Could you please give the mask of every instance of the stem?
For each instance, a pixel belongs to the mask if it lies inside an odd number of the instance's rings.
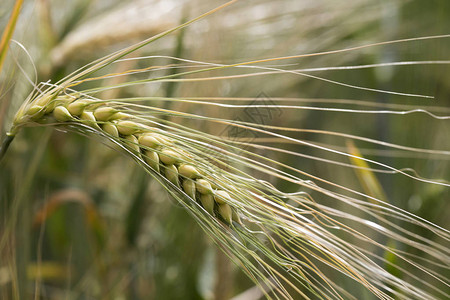
[[[7,150],[12,141],[13,141],[14,137],[13,135],[7,135],[2,144],[0,148],[0,163]]]

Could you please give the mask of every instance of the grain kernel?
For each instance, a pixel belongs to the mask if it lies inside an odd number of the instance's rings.
[[[157,172],[160,172],[159,159],[159,157],[157,153],[153,151],[144,151],[144,161],[152,168]]]
[[[178,170],[180,175],[186,178],[196,178],[200,176],[200,174],[199,172],[194,166],[186,164],[183,164],[179,166]]]
[[[101,107],[100,107],[95,110],[94,113],[95,118],[99,121],[106,121],[110,120],[112,116],[116,113],[117,113],[117,110],[111,107],[105,106]]]
[[[114,113],[110,118],[109,120],[120,120],[129,118],[133,117],[132,115],[118,111],[119,112]]]
[[[132,121],[125,120],[123,121],[118,121],[117,124],[117,128],[120,134],[125,135],[130,135],[134,134],[139,131],[142,127],[143,126],[139,124]]]
[[[51,95],[45,95],[41,97],[35,101],[36,105],[42,106],[43,107],[47,106],[50,102],[51,101],[53,100],[53,96]]]
[[[57,121],[63,122],[68,121],[72,119],[72,116],[67,109],[63,106],[57,106],[53,111],[53,115]]]
[[[232,210],[230,205],[226,204],[220,204],[218,208],[219,213],[221,217],[222,217],[227,224],[231,224],[232,222]]]
[[[41,111],[43,107],[38,105],[33,105],[28,109],[27,114],[29,115],[33,115]]]
[[[73,102],[68,105],[67,108],[70,113],[75,116],[80,116],[84,110],[84,109],[89,102],[89,101],[85,99],[81,99]]]
[[[139,136],[139,144],[140,144],[145,147],[149,147],[150,148],[155,149],[161,145],[160,141],[155,136],[153,133],[147,133]]]
[[[166,150],[162,150],[160,154],[160,159],[164,164],[171,165],[181,162],[179,161],[181,160],[178,153],[174,151],[169,149],[164,149]]]
[[[213,191],[211,185],[209,181],[202,179],[198,179],[196,182],[196,188],[199,193],[204,194],[212,194]]]
[[[156,133],[152,133],[157,140],[158,140],[161,145],[170,146],[172,146],[174,144],[172,140],[169,138],[161,134]]]
[[[83,111],[80,116],[80,119],[86,121],[86,125],[87,124],[91,126],[96,128],[97,129],[101,129],[99,125],[98,125],[94,116],[93,112],[87,111]]]
[[[214,197],[215,201],[219,204],[226,204],[226,203],[231,201],[231,197],[230,196],[227,192],[222,190],[218,190],[217,192],[216,190]]]
[[[140,153],[140,148],[138,144],[138,139],[133,135],[128,135],[124,137],[126,141],[128,141],[127,143],[130,149],[137,153]]]
[[[211,194],[204,194],[200,195],[200,200],[202,204],[202,205],[209,214],[214,215],[214,202],[213,195]]]
[[[109,122],[102,125],[102,128],[105,132],[114,137],[119,137],[119,134],[116,126],[112,123],[109,123]]]
[[[26,113],[27,115],[31,116],[31,119],[35,120],[41,118],[45,113],[45,111],[42,106],[36,105],[32,105],[28,110]]]
[[[45,112],[43,113],[47,114],[52,113],[54,110],[56,106],[57,108],[57,102],[55,101],[51,101],[48,105],[44,106],[44,108]]]
[[[165,176],[167,179],[176,185],[179,186],[178,171],[175,165],[167,165],[164,170]]]
[[[242,222],[239,215],[235,210],[236,209],[232,209],[232,220],[239,224],[242,224]]]
[[[183,181],[183,189],[189,197],[190,197],[195,200],[195,191],[196,193],[195,185],[194,181],[188,179]]]

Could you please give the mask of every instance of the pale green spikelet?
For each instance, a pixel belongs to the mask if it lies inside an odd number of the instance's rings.
[[[80,100],[76,100],[68,105],[67,108],[71,115],[72,114],[74,116],[80,116],[83,112],[86,106],[93,102],[86,99],[78,99]]]
[[[120,120],[119,122],[118,120],[116,125],[118,130],[121,135],[131,135],[136,133],[141,130],[142,127],[143,126],[135,122],[127,120]]]
[[[98,124],[92,111],[83,111],[80,116],[80,120],[86,122],[83,122],[92,127],[93,127],[98,130],[101,130],[100,126]]]
[[[124,137],[127,142],[127,146],[131,149],[136,153],[139,154],[140,152],[140,148],[139,146],[137,137],[134,135],[128,135]]]
[[[177,186],[179,186],[179,176],[177,167],[174,165],[166,165],[164,168],[164,173],[166,178],[171,182]]]
[[[214,197],[215,201],[219,204],[225,204],[230,202],[231,201],[231,197],[230,197],[229,193],[223,190],[218,190],[214,193]]]
[[[209,181],[208,181],[204,179],[198,179],[196,182],[196,188],[199,193],[204,194],[212,194],[213,192],[212,187]]]
[[[235,210],[235,209],[232,208],[232,220],[237,223],[242,225],[242,222],[239,215]]]
[[[27,115],[33,120],[37,120],[42,117],[45,113],[45,108],[39,105],[32,105],[27,112]]]
[[[98,108],[94,111],[94,115],[97,121],[104,121],[104,122],[108,121],[114,117],[112,116],[118,112],[116,109],[108,106],[103,106]]]
[[[218,206],[218,210],[220,215],[228,225],[232,223],[232,211],[231,206],[225,203],[223,204],[219,204]]]
[[[163,149],[160,154],[160,159],[164,164],[169,165],[177,164],[177,163],[181,162],[182,159],[179,153],[173,150],[169,149]]]
[[[39,105],[32,105],[27,112],[27,115],[32,116],[33,116],[38,113],[43,111],[43,107]]]
[[[71,120],[72,118],[72,116],[68,110],[63,106],[57,106],[53,111],[53,115],[57,121],[64,122]]]
[[[215,204],[214,199],[212,194],[201,194],[200,197],[200,201],[205,210],[211,215],[214,215],[214,206]]]
[[[158,138],[156,137],[154,133],[145,133],[139,136],[139,144],[140,144],[145,147],[148,147],[154,149],[162,145],[162,144]]]
[[[157,172],[160,172],[159,158],[158,154],[154,151],[144,150],[144,154],[143,157],[145,162],[153,169]]]
[[[198,178],[200,176],[200,172],[194,166],[187,164],[181,164],[178,168],[179,174],[184,177],[192,179],[194,178]]]
[[[101,126],[104,131],[110,135],[117,138],[119,137],[119,133],[117,127],[114,123],[108,122],[106,123],[105,123]]]
[[[194,181],[190,179],[185,179],[182,184],[183,188],[183,189],[189,197],[195,200],[196,198],[195,196],[196,190]]]

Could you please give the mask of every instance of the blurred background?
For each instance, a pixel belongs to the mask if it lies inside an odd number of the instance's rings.
[[[128,157],[88,136],[43,127],[25,129],[19,135],[0,164],[0,298],[5,299],[230,299],[248,291],[244,299],[261,299],[261,294],[253,289],[254,285],[210,240],[185,210],[172,199],[165,190]],[[158,82],[132,87],[102,91],[98,98],[110,99],[148,95],[165,97],[200,98],[228,103],[250,104],[259,99],[273,103],[303,105],[305,110],[276,110],[262,121],[270,125],[344,133],[422,149],[450,150],[450,128],[448,120],[440,120],[423,113],[400,115],[310,110],[305,107],[320,108],[403,110],[424,108],[438,115],[450,115],[450,38],[439,38],[396,43],[334,54],[279,61],[260,65],[295,70],[354,86],[433,96],[434,99],[402,96],[347,87],[304,76],[281,74],[188,82]],[[151,73],[109,78],[91,84],[106,86],[145,76],[159,76],[189,70],[189,63],[168,58],[176,57],[198,61],[223,64],[349,48],[383,41],[448,34],[450,26],[450,0],[373,1],[311,0],[255,0],[237,2],[221,11],[153,43],[132,55],[139,56],[162,56],[158,59],[125,61],[111,65],[107,71],[114,72],[146,67],[149,63],[162,67]],[[11,45],[0,78],[0,131],[3,138],[16,111],[32,90],[29,80],[55,82],[88,63],[105,55],[185,22],[225,2],[206,0],[183,1],[37,0],[24,2]],[[445,228],[450,229],[450,194],[448,188],[419,182],[405,176],[375,173],[385,200]],[[449,157],[421,151],[410,152],[359,141],[356,146],[364,157],[398,168],[412,168],[423,178],[450,180]],[[369,194],[353,169],[300,156],[287,164],[323,179]],[[197,114],[245,121],[245,110],[221,109],[174,102],[155,101],[148,104]],[[349,151],[346,138],[312,132],[295,132],[290,136],[338,150]],[[285,149],[336,162],[350,163],[349,159],[302,146],[286,144]],[[227,76],[250,73],[248,69],[234,68],[192,75],[188,78]],[[0,30],[5,29],[15,1],[7,0],[0,3]],[[187,126],[222,135],[227,128],[204,128],[199,121]],[[283,191],[295,192],[297,187],[273,179],[273,184]],[[330,69],[341,66],[360,66],[372,64],[388,64],[378,68]],[[390,62],[441,61],[437,63],[393,65]],[[281,161],[286,159],[281,153],[260,152]],[[370,299],[369,295],[355,287],[354,294]],[[351,284],[343,278],[334,278],[345,286]]]

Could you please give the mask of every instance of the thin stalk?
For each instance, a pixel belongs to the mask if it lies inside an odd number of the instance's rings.
[[[6,153],[6,152],[14,138],[14,136],[12,135],[7,135],[2,144],[0,148],[0,163],[1,161]]]

